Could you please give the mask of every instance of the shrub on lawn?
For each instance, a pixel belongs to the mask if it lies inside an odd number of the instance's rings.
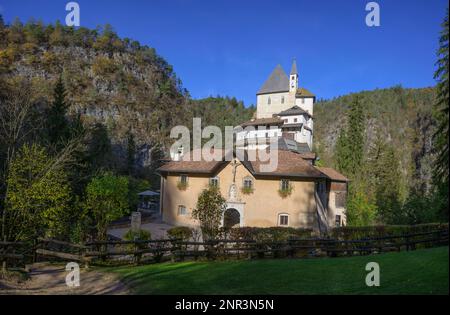
[[[124,236],[125,241],[146,241],[151,240],[151,232],[140,229],[138,230],[134,230],[130,229]],[[132,251],[136,251],[148,248],[148,243],[144,242],[140,243],[138,243],[125,245],[125,247],[128,251]],[[134,259],[136,263],[140,263],[141,257],[142,257],[142,253],[137,253],[135,252],[134,257]]]
[[[141,240],[151,240],[151,233],[148,231],[140,229],[136,231],[134,231],[130,229],[124,236],[124,239],[128,241]]]
[[[188,227],[180,226],[178,227],[174,227],[168,230],[167,233],[167,234],[170,239],[178,239],[182,241],[188,241],[192,236],[192,229]]]

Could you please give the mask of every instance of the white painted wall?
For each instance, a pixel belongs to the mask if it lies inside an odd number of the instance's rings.
[[[280,119],[285,120],[285,124],[289,124],[300,123],[304,124],[306,123],[306,119],[305,119],[304,115],[294,115],[290,116],[280,116]]]
[[[313,97],[309,97],[307,98],[296,98],[295,103],[295,104],[312,115],[313,115],[313,111],[314,99]]]
[[[236,140],[239,141],[246,139],[264,138],[279,137],[283,134],[280,128],[273,128],[275,129],[255,130],[249,130],[251,131],[244,130],[237,133],[236,134]]]
[[[284,92],[282,93],[278,93],[257,95],[257,118],[269,118],[273,117],[273,115],[290,108],[295,105],[289,92]],[[271,104],[268,103],[269,96],[271,100]],[[282,99],[284,96],[284,103],[282,103]]]

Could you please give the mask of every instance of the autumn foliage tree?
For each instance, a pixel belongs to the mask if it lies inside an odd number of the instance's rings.
[[[26,240],[38,237],[57,237],[61,239],[67,238],[70,232],[72,218],[75,214],[71,205],[71,190],[65,173],[63,169],[55,165],[43,147],[35,144],[31,145],[24,145],[11,163],[7,179],[6,208],[6,239],[13,241],[20,240]]]

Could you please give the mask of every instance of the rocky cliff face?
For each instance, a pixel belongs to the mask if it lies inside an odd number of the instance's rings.
[[[179,80],[174,73],[171,66],[152,49],[126,39],[121,39],[108,28],[102,31],[82,29],[76,30],[59,25],[45,25],[38,23],[28,23],[24,26],[18,21],[9,26],[0,25],[0,74],[3,79],[12,80],[23,77],[32,81],[34,91],[32,95],[46,106],[51,103],[54,84],[61,75],[65,85],[71,113],[80,114],[83,121],[87,124],[98,122],[104,123],[107,127],[115,149],[120,156],[125,154],[127,132],[132,131],[136,143],[138,156],[136,160],[143,165],[150,164],[152,148],[157,145],[167,145],[171,126],[182,123],[188,97]]]

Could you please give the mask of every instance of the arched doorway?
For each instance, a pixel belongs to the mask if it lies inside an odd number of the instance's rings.
[[[239,211],[233,208],[230,208],[226,210],[224,214],[224,227],[226,228],[239,227],[240,225],[240,220],[241,220]]]

